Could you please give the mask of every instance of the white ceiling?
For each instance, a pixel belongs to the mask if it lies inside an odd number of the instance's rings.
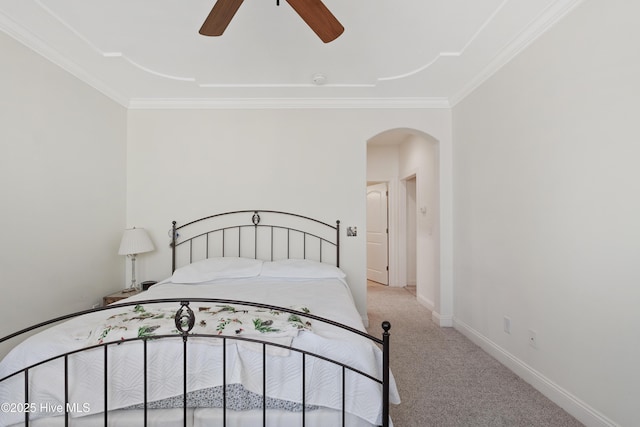
[[[276,7],[276,0],[245,0],[223,36],[203,37],[197,32],[216,0],[0,0],[0,29],[129,108],[269,106],[355,107],[447,107],[454,104],[578,4],[580,0],[323,0],[345,28],[345,32],[333,42],[324,45],[285,0]],[[312,77],[320,72],[327,78],[324,85],[315,85]]]

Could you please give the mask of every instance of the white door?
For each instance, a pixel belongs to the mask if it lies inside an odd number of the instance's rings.
[[[388,226],[387,183],[367,186],[367,279],[383,284],[388,285]]]

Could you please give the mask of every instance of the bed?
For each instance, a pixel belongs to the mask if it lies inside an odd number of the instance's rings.
[[[105,307],[64,316],[9,335],[0,342],[47,326],[15,347],[0,364],[0,425],[63,426],[121,426],[138,425],[161,426],[351,426],[355,427],[390,426],[389,405],[400,401],[389,365],[390,323],[383,322],[380,338],[367,334],[340,266],[340,222],[332,225],[311,218],[286,212],[250,210],[216,214],[180,225],[174,221],[169,231],[172,275],[144,292]]]

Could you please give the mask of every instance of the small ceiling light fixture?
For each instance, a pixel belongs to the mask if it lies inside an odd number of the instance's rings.
[[[312,80],[314,84],[320,86],[325,84],[326,82],[326,75],[322,73],[317,73],[313,75]]]

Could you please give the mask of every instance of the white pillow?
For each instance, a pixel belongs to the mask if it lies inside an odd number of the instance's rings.
[[[327,263],[321,263],[316,261],[301,259],[285,259],[281,260],[264,262],[261,271],[260,276],[267,277],[292,278],[335,278],[344,279],[347,275],[337,267]]]
[[[223,278],[242,278],[258,276],[262,267],[263,261],[256,259],[236,257],[215,257],[201,260],[175,270],[170,281],[174,283],[198,283]]]

